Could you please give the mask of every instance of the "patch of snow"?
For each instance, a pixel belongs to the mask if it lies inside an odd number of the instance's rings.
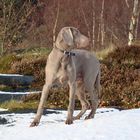
[[[0,76],[21,76],[21,77],[25,75],[15,74],[1,74],[0,72]]]
[[[12,122],[10,123],[12,124],[0,125],[0,140],[47,140],[45,139],[52,140],[139,140],[140,136],[139,129],[140,131],[140,109],[136,109],[119,111],[120,110],[109,108],[101,108],[97,110],[97,111],[94,119],[86,120],[84,120],[84,118],[89,112],[88,110],[86,113],[80,120],[74,121],[74,124],[70,125],[65,125],[64,122],[66,118],[67,114],[67,111],[53,110],[48,110],[51,111],[55,111],[58,113],[46,114],[48,115],[43,115],[39,126],[37,127],[30,128],[29,126],[35,116],[35,114],[34,113],[24,114],[6,114],[0,115],[0,116],[5,118]],[[76,114],[80,111],[75,111],[74,114]]]
[[[2,94],[6,94],[10,95],[8,94],[13,95],[20,95],[33,94],[37,94],[41,92],[42,91],[37,91],[25,92],[10,92],[0,91],[0,95]]]
[[[0,112],[3,111],[8,111],[8,109],[6,109],[0,108]]]

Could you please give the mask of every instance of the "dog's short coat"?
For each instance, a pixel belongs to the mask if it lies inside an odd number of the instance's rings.
[[[89,119],[94,117],[95,112],[98,105],[98,97],[100,93],[100,66],[99,62],[93,54],[85,50],[75,49],[73,48],[80,47],[85,47],[89,45],[89,41],[87,37],[81,34],[79,30],[73,27],[63,27],[59,33],[56,41],[56,45],[52,50],[48,57],[48,58],[45,70],[46,78],[43,88],[39,105],[36,116],[30,126],[32,127],[38,125],[40,121],[41,115],[42,117],[44,103],[47,99],[49,93],[49,89],[50,89],[54,81],[58,78],[61,83],[67,82],[69,86],[69,100],[68,113],[67,118],[65,123],[68,124],[72,124],[74,119],[79,119],[86,111],[89,107],[89,103],[86,99],[86,96],[85,91],[89,94],[91,102],[91,110],[90,114],[84,119]],[[75,95],[77,95],[79,100],[80,100],[82,106],[82,110],[81,111],[77,116],[73,117],[74,106],[75,100]]]

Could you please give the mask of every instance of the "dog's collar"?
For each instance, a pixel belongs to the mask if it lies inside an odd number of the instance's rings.
[[[61,52],[65,55],[71,56],[75,56],[76,54],[70,51],[63,50],[55,46],[55,48]]]

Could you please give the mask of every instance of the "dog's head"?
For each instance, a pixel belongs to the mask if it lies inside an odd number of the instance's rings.
[[[56,46],[61,49],[65,50],[69,50],[75,48],[81,48],[85,47],[89,45],[89,39],[87,37],[80,33],[80,32],[77,28],[71,27],[66,27],[62,28],[57,37],[56,42]]]

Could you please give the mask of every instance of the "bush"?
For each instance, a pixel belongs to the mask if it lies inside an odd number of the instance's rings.
[[[100,104],[100,107],[107,106],[112,106],[124,108],[136,108],[140,107],[140,54],[140,47],[136,46],[131,46],[133,47],[126,47],[118,48],[113,51],[110,52],[101,62],[101,74],[102,96]],[[21,59],[20,61],[16,61],[11,67],[13,72],[18,73],[20,73],[30,75],[34,75],[35,79],[36,79],[32,86],[32,88],[39,89],[41,90],[44,83],[45,76],[44,69],[46,64],[47,56],[39,56],[41,57],[34,58],[30,57]],[[67,108],[68,104],[68,89],[67,87],[65,88],[57,88],[51,89],[49,96],[49,99],[47,103],[47,107],[54,108]],[[31,102],[31,100],[36,101],[34,100],[39,100],[40,96],[41,95],[28,95],[22,100],[25,102]],[[76,100],[76,108],[80,107],[79,101]]]
[[[102,101],[101,106],[119,106],[125,108],[133,108],[140,107],[140,101],[139,103],[140,95],[140,54],[140,47],[132,46],[133,47],[128,47],[118,48],[113,52],[109,54],[108,55],[104,60],[103,64],[101,65],[102,73],[101,81],[102,87]]]
[[[47,59],[47,57],[43,57],[34,59],[35,58],[30,58],[30,60],[27,56],[27,58],[25,58],[20,61],[13,64],[11,68],[12,68],[12,72],[18,73],[26,75],[33,75],[35,77],[36,81],[44,80],[44,71]]]

